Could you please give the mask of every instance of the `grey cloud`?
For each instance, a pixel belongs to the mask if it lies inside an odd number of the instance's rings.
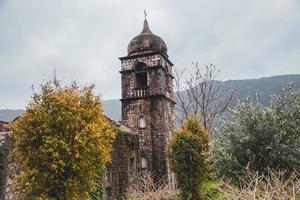
[[[168,46],[170,58],[178,68],[187,68],[187,72],[192,72],[191,63],[196,60],[202,65],[213,63],[221,69],[220,79],[230,79],[253,78],[277,74],[300,73],[300,4],[298,0],[256,0],[250,1],[226,0],[215,0],[211,1],[197,0],[184,1],[176,0],[109,0],[105,1],[93,0],[86,1],[82,0],[53,0],[49,1],[29,0],[0,1],[0,77],[0,108],[22,108],[27,103],[31,93],[30,88],[32,84],[38,86],[41,82],[52,78],[52,73],[55,68],[58,76],[66,81],[77,80],[81,83],[96,83],[97,91],[106,99],[120,97],[120,64],[118,57],[126,55],[128,41],[141,31],[143,16],[143,11],[146,7],[151,30],[165,40]]]

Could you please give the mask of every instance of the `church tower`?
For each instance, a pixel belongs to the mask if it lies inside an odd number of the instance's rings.
[[[128,55],[120,58],[121,62],[121,68],[122,98],[122,122],[127,126],[139,134],[139,168],[142,170],[148,170],[155,173],[160,178],[167,178],[168,172],[166,158],[166,146],[168,138],[174,127],[174,113],[173,88],[172,63],[169,59],[167,53],[167,47],[164,41],[158,36],[152,33],[149,28],[147,20],[145,18],[142,32],[131,40],[128,46]]]

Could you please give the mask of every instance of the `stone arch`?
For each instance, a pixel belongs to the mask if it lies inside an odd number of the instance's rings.
[[[140,115],[139,115],[137,123],[138,123],[138,128],[142,129],[145,128],[146,128],[146,120],[144,115],[142,114]]]
[[[142,88],[147,87],[148,83],[147,73],[146,69],[147,65],[146,64],[142,62],[138,62],[135,66],[135,76],[136,82],[135,84],[136,88]]]

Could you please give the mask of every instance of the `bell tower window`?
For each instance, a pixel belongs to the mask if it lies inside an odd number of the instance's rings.
[[[148,66],[144,63],[140,62],[136,64],[135,70],[136,84],[136,88],[142,88],[147,87],[147,72],[145,68]]]
[[[145,118],[144,115],[140,115],[138,119],[138,127],[141,128],[145,128],[146,126]]]

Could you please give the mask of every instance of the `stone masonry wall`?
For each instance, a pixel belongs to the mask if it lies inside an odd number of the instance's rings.
[[[162,56],[158,53],[159,54],[142,56],[134,58],[122,59],[121,62],[121,70],[122,98],[133,97],[136,85],[135,72],[134,74],[135,67],[138,62],[144,62],[147,66],[148,85],[149,91],[149,95],[159,94],[163,94],[167,96],[172,99],[173,84],[172,81],[172,65]],[[168,74],[169,76],[164,75]]]
[[[106,195],[108,200],[118,200],[122,198],[125,193],[131,177],[135,176],[139,168],[139,156],[138,135],[126,132],[121,132],[118,133],[113,145],[112,159],[111,163],[107,168],[107,172],[105,180],[105,185]]]
[[[156,173],[158,178],[167,177],[167,165],[165,152],[168,138],[173,129],[174,116],[173,111],[174,107],[173,96],[173,88],[172,65],[167,59],[158,53],[156,54],[147,55],[142,55],[132,58],[130,57],[121,59],[122,63],[122,69],[121,73],[122,79],[122,120],[125,125],[138,132],[139,136],[139,147],[142,155],[147,159],[148,165],[147,169]],[[135,70],[135,65],[141,61],[147,65],[146,69],[147,73],[147,87],[140,91],[136,92],[139,88],[136,87]],[[142,128],[138,126],[138,120],[141,115],[145,117],[146,126]]]

